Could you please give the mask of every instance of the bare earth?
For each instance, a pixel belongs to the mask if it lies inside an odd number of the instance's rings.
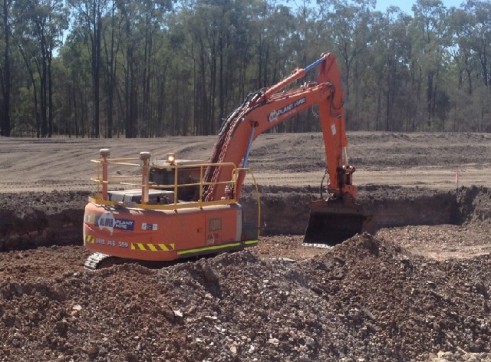
[[[0,139],[0,346],[0,361],[330,361],[491,361],[491,241],[489,237],[491,208],[491,134],[405,134],[353,133],[349,135],[351,163],[357,168],[354,179],[360,190],[360,202],[377,217],[379,228],[375,235],[358,235],[331,249],[302,246],[302,235],[308,216],[308,201],[315,196],[323,175],[323,146],[320,134],[264,135],[254,143],[250,162],[263,196],[263,235],[260,246],[232,254],[226,254],[156,270],[128,264],[92,272],[82,269],[87,254],[81,246],[81,215],[96,167],[88,161],[98,157],[99,148],[110,148],[112,157],[138,157],[139,151],[149,151],[157,158],[176,151],[179,158],[208,159],[216,137],[174,137],[165,139],[109,140],[79,139]],[[245,206],[253,194],[249,186],[244,197]]]

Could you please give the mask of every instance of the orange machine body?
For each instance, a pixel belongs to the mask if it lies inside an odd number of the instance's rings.
[[[150,153],[142,152],[138,163],[128,159],[110,159],[108,149],[102,149],[100,160],[94,160],[98,165],[98,176],[94,179],[102,189],[90,199],[85,211],[84,230],[84,242],[87,249],[99,253],[122,258],[167,261],[198,254],[219,252],[230,249],[237,249],[257,244],[260,214],[258,199],[257,221],[246,220],[241,206],[238,201],[247,170],[249,154],[253,140],[261,134],[312,106],[318,106],[319,119],[324,139],[326,168],[328,179],[327,192],[334,200],[353,200],[356,196],[356,188],[352,185],[351,178],[355,168],[348,164],[346,149],[347,144],[340,74],[333,54],[323,54],[321,58],[304,69],[296,69],[292,74],[275,85],[250,94],[242,104],[224,122],[208,163],[190,162],[179,165],[172,153],[167,162],[150,162]],[[109,166],[141,166],[141,177],[131,190],[121,191],[118,187],[128,182],[120,182],[119,176],[110,177]],[[294,84],[313,68],[319,68],[317,82],[305,82],[299,86]],[[110,191],[115,184],[118,191]],[[187,173],[184,167],[190,167]]]
[[[167,261],[200,254],[214,253],[230,249],[240,248],[257,243],[257,239],[245,240],[242,234],[242,209],[239,204],[184,208],[173,210],[147,210],[139,208],[119,207],[100,205],[93,199],[85,208],[84,233],[85,246],[88,250],[122,258],[156,261]]]

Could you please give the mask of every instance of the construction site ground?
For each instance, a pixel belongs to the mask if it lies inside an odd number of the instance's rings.
[[[309,201],[317,196],[323,174],[324,154],[321,134],[306,134],[269,134],[261,136],[252,146],[251,165],[261,193],[262,225],[260,245],[243,251],[218,255],[162,268],[149,268],[129,263],[93,271],[82,268],[88,253],[82,246],[83,208],[93,187],[89,178],[95,175],[95,165],[88,160],[97,158],[99,148],[111,148],[111,157],[137,157],[140,151],[151,151],[154,158],[163,158],[167,152],[176,152],[179,158],[208,159],[216,137],[173,137],[158,139],[30,139],[0,138],[0,361],[491,361],[491,152],[491,134],[417,133],[349,133],[349,160],[357,169],[354,180],[359,187],[359,202],[376,217],[377,232],[358,235],[330,249],[304,246],[301,239],[308,220]],[[247,185],[242,200],[245,208],[254,208],[255,188]]]

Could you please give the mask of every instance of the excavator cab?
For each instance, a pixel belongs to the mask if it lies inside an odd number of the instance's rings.
[[[154,160],[150,166],[149,171],[149,186],[157,187],[161,190],[171,191],[177,194],[176,199],[184,201],[198,201],[199,197],[199,186],[201,171],[201,165],[204,161],[194,160],[190,160],[176,159],[175,153],[168,153],[165,159],[161,160]],[[174,184],[180,185],[175,189]]]

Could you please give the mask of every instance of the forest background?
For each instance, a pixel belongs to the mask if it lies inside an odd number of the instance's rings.
[[[74,137],[159,137],[167,135],[198,135],[215,134],[226,117],[251,92],[273,84],[292,72],[296,67],[305,67],[326,52],[335,54],[342,73],[348,130],[409,132],[416,131],[491,131],[491,2],[487,0],[468,0],[459,7],[447,7],[439,0],[417,0],[409,14],[396,7],[390,7],[383,12],[375,10],[375,0],[330,0],[304,1],[244,0],[2,0],[0,7],[0,135],[7,136],[50,137],[60,135]],[[319,130],[315,109],[297,116],[292,120],[275,127],[274,132],[307,132]],[[308,80],[316,80],[313,73]]]

